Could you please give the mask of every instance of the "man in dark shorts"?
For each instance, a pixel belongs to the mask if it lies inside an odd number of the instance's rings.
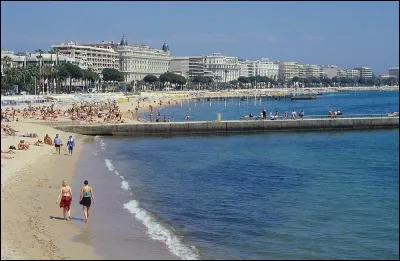
[[[54,143],[56,150],[56,154],[58,150],[58,154],[60,154],[60,148],[62,145],[62,141],[60,137],[59,138],[59,134],[56,134],[55,138],[54,139]]]

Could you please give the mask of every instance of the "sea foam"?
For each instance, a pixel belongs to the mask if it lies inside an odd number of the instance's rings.
[[[100,139],[100,146],[103,151],[105,151],[106,145],[104,141],[102,140],[104,139]]]
[[[179,238],[171,231],[158,222],[152,217],[150,213],[145,210],[141,208],[136,200],[132,200],[124,204],[124,208],[128,210],[130,213],[135,214],[136,218],[138,219],[146,226],[148,235],[153,239],[165,242],[169,250],[174,254],[185,260],[193,260],[198,259],[197,249],[194,246],[190,248],[183,244]]]
[[[107,159],[105,159],[105,164],[109,170],[109,171],[113,172],[111,171],[115,171],[113,170],[115,169],[113,164],[112,164],[111,160]]]
[[[121,184],[121,188],[125,190],[129,190],[130,187],[128,182],[126,181],[122,181]]]

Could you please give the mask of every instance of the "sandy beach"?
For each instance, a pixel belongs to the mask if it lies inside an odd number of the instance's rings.
[[[2,159],[1,174],[1,241],[1,259],[101,259],[101,257],[95,254],[90,246],[72,240],[74,236],[79,235],[80,231],[69,221],[62,220],[62,211],[56,203],[61,183],[64,178],[69,183],[73,180],[75,165],[78,159],[83,137],[78,135],[74,135],[77,145],[72,156],[66,155],[66,150],[64,145],[60,156],[56,154],[53,146],[47,145],[37,146],[31,145],[27,151],[15,150],[15,154],[2,154],[13,156],[13,159]],[[17,135],[24,133],[33,132],[37,133],[41,139],[47,132],[52,138],[57,131],[65,142],[70,134],[54,130],[50,127],[26,122],[9,122],[10,126],[18,131]],[[35,138],[23,138],[16,136],[2,136],[1,149],[7,152],[10,145],[16,145],[20,139],[33,142]],[[81,209],[77,209],[76,204],[79,197],[79,191],[72,191],[74,199],[72,207],[72,218],[82,218]]]
[[[52,127],[57,121],[45,121],[29,119],[21,119],[17,122],[6,122],[9,126],[18,131],[15,136],[1,135],[1,151],[8,151],[11,145],[17,146],[19,140],[23,139],[32,144],[26,151],[14,150],[15,154],[1,154],[13,158],[7,159],[2,157],[1,164],[1,259],[104,259],[96,253],[92,246],[72,239],[79,237],[82,232],[73,222],[82,222],[82,211],[78,204],[79,198],[79,191],[73,190],[72,214],[73,220],[69,221],[62,220],[62,211],[56,203],[62,180],[64,179],[71,185],[74,181],[76,167],[84,141],[90,137],[59,131]],[[132,95],[128,96],[120,95],[118,99],[118,104],[125,122],[141,122],[134,118],[132,113],[140,100],[138,113],[149,112],[149,105],[153,106],[153,113],[159,107],[178,103],[182,100],[215,97],[238,97],[246,95],[279,95],[293,90],[289,89],[259,89],[257,90],[239,90],[219,92],[203,91],[196,91],[143,93],[139,96]],[[75,138],[76,144],[73,155],[68,156],[65,145],[61,148],[61,155],[56,154],[53,146],[47,145],[36,146],[32,143],[38,139],[42,139],[47,133],[53,139],[57,132],[65,143],[70,134]],[[65,103],[69,96],[63,96],[59,99],[64,103],[55,102],[57,108],[67,108],[72,103]],[[32,132],[38,134],[38,138],[20,137],[19,135]],[[349,87],[341,90],[365,90],[365,87]],[[334,92],[339,90],[331,88],[314,90],[324,92]],[[396,87],[379,87],[378,90],[400,90]],[[58,121],[73,123],[67,117],[60,117]],[[147,255],[137,255],[151,260],[151,254]],[[139,251],[140,247],[135,246]],[[147,250],[142,248],[142,252]]]
[[[79,199],[79,191],[73,191],[72,214],[72,221],[66,221],[62,219],[62,210],[56,203],[62,180],[66,180],[68,184],[74,183],[75,170],[84,141],[87,137],[54,129],[52,125],[59,123],[73,123],[68,118],[60,116],[57,120],[46,121],[20,118],[18,122],[14,121],[4,123],[17,131],[15,136],[1,135],[1,151],[7,152],[12,145],[16,147],[20,139],[30,144],[29,150],[13,150],[14,154],[2,153],[1,168],[1,242],[1,259],[102,259],[102,257],[95,253],[93,247],[83,242],[77,242],[76,238],[82,238],[82,230],[73,222],[83,222],[83,212],[77,203]],[[57,132],[62,139],[64,144],[61,149],[61,155],[55,154],[55,147],[41,143],[40,147],[32,144],[39,139],[42,140],[47,133],[53,139]],[[147,253],[146,248],[143,248],[144,240],[136,242],[134,249],[138,250],[137,258],[150,259],[160,257],[159,253]],[[65,144],[67,139],[71,135],[75,138],[76,146],[72,156],[68,156]],[[146,99],[141,104],[139,113],[151,104],[156,108],[160,103],[155,104],[152,99]],[[132,105],[127,99],[119,102],[122,107],[121,111],[125,110],[125,114]],[[72,101],[66,104],[64,99],[62,103],[55,102],[56,108],[64,109],[70,107]],[[35,133],[39,136],[35,138],[21,136],[28,133]],[[126,121],[137,122],[131,119],[130,115],[126,115]],[[166,255],[167,259],[175,259],[175,257]],[[28,106],[17,106],[23,108]],[[166,105],[168,100],[164,100]]]

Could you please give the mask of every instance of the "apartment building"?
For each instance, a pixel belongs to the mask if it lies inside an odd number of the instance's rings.
[[[129,82],[142,80],[146,75],[152,74],[158,77],[165,72],[169,71],[171,58],[169,49],[168,45],[164,43],[161,49],[157,49],[151,48],[146,45],[129,45],[126,40],[122,39],[120,45],[116,48],[119,58],[119,66],[120,70],[124,76],[125,82]]]
[[[359,71],[359,77],[365,79],[372,79],[372,74],[373,76],[372,69],[368,67],[360,67],[358,68],[354,68],[354,69]]]
[[[339,76],[339,72],[340,68],[338,66],[332,65],[326,65],[328,66],[323,66],[321,67],[321,71],[322,75],[327,77],[328,78],[332,79],[333,77],[337,77]]]
[[[189,77],[192,78],[196,76],[205,76],[212,77],[213,75],[211,71],[206,69],[206,67],[204,61],[204,57],[202,56],[191,56],[193,57],[189,57]]]
[[[238,64],[239,68],[239,77],[247,77],[251,76],[249,74],[248,64],[247,62],[243,60],[239,60]]]
[[[82,69],[88,69],[90,68],[97,73],[101,75],[102,70],[105,68],[110,68],[119,69],[119,57],[117,52],[110,46],[105,48],[91,45],[87,45],[79,44],[72,42],[65,44],[53,45],[51,46],[56,53],[67,56],[74,59],[78,61]]]
[[[190,69],[190,65],[189,67],[190,62],[189,57],[172,57],[170,63],[170,67],[169,71],[173,73],[181,75],[187,78],[189,77]]]
[[[306,75],[307,79],[309,77],[313,77],[320,78],[322,76],[321,71],[321,70],[320,66],[316,65],[308,65],[308,64],[304,67],[306,67]]]
[[[388,74],[390,77],[394,77],[398,79],[399,79],[399,67],[393,67],[388,69]]]
[[[294,78],[295,77],[299,77],[300,75],[300,67],[298,63],[296,62],[280,62],[279,65],[279,79],[283,81],[288,81]]]
[[[349,78],[359,78],[360,76],[360,71],[356,69],[348,69],[344,70],[346,71],[346,77]]]

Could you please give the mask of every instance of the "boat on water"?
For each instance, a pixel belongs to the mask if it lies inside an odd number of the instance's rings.
[[[317,95],[315,94],[301,94],[299,95],[293,95],[291,98],[291,100],[309,100],[316,99],[317,97]]]

